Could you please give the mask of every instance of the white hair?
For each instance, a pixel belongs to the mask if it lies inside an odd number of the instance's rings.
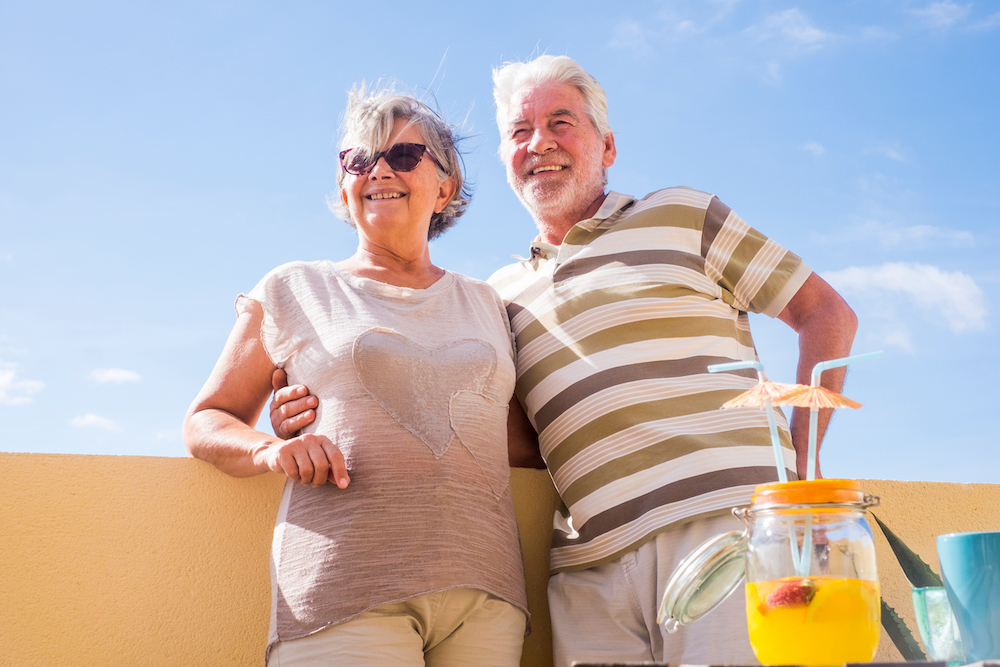
[[[508,114],[510,100],[516,92],[525,86],[553,82],[570,84],[578,89],[586,102],[588,117],[600,137],[604,138],[612,131],[608,119],[608,107],[606,94],[600,83],[572,59],[567,56],[542,55],[528,62],[510,62],[493,70],[494,98],[497,108],[497,122],[502,131],[509,121]]]

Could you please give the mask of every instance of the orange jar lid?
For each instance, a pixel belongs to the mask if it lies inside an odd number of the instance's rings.
[[[753,506],[818,504],[824,503],[841,504],[865,504],[866,496],[858,481],[842,479],[821,479],[819,480],[807,480],[765,484],[756,486],[751,501]]]

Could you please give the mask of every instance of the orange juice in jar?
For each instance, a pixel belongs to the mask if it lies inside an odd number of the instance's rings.
[[[873,535],[865,517],[867,508],[878,505],[878,498],[864,492],[857,481],[833,479],[785,482],[756,486],[749,507],[736,508],[733,513],[747,524],[745,532],[730,532],[708,540],[681,561],[666,585],[657,619],[668,633],[695,622],[722,601],[745,578],[747,629],[757,659],[765,665],[804,665],[808,667],[827,667],[872,660],[880,637],[880,602]]]
[[[875,654],[880,634],[880,599],[877,581],[821,576],[787,577],[779,580],[746,583],[746,603],[749,639],[759,661],[765,665],[802,664],[811,667],[823,667],[870,661]]]

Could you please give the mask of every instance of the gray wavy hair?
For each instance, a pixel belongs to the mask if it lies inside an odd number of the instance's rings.
[[[441,164],[436,166],[439,182],[453,178],[456,183],[456,194],[441,212],[432,214],[427,240],[435,238],[454,225],[464,213],[471,199],[471,187],[463,178],[461,157],[456,144],[463,138],[456,135],[456,129],[445,122],[441,116],[427,105],[411,95],[398,93],[390,86],[368,86],[362,81],[349,91],[347,108],[345,112],[339,150],[359,148],[370,154],[377,153],[390,139],[395,121],[402,118],[418,128],[428,149]],[[327,197],[328,207],[339,217],[352,226],[356,226],[342,197],[343,185],[346,174],[338,163],[336,196]]]
[[[600,136],[604,139],[611,130],[608,118],[608,106],[606,94],[600,83],[577,63],[567,56],[542,55],[528,62],[509,62],[493,70],[494,98],[497,108],[497,122],[503,137],[503,130],[509,121],[508,114],[510,100],[517,91],[526,85],[535,85],[551,82],[570,84],[577,88],[583,96],[587,105],[588,117]]]

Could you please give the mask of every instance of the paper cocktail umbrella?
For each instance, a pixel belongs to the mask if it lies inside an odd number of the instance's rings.
[[[723,404],[720,408],[753,407],[764,407],[766,414],[780,483],[788,482],[782,451],[775,420],[772,398],[786,392],[792,386],[768,381],[762,365],[759,361],[741,361],[708,366],[709,373],[752,368],[758,371],[758,385]]]
[[[765,407],[780,480],[783,484],[787,479],[774,417],[774,405],[786,405],[808,408],[810,412],[807,471],[807,479],[814,480],[816,476],[817,458],[817,426],[819,409],[845,407],[860,408],[861,404],[820,386],[820,377],[823,371],[852,363],[882,357],[882,351],[822,362],[813,367],[811,386],[774,383],[767,381],[762,364],[757,361],[736,362],[709,366],[708,371],[715,372],[752,368],[758,370],[758,385],[724,404],[721,408],[748,407]],[[793,563],[797,576],[806,576],[810,568],[810,554],[812,550],[812,537],[811,516],[804,530],[801,549],[794,535],[789,535]]]
[[[794,407],[813,408],[859,408],[863,405],[821,386],[791,385],[783,394],[772,399],[777,405],[790,405]]]
[[[797,385],[792,385],[768,381],[761,370],[759,374],[760,381],[751,389],[728,401],[720,407],[724,409],[739,407],[765,407],[767,400],[774,402],[779,398],[786,395],[791,391],[797,388]],[[711,370],[714,366],[708,368]]]
[[[775,404],[809,408],[810,412],[808,450],[807,479],[812,480],[816,479],[817,456],[817,434],[818,412],[819,408],[853,407],[858,409],[862,405],[833,392],[820,387],[820,378],[823,371],[861,361],[879,358],[884,354],[880,351],[871,353],[842,358],[818,363],[813,369],[811,379],[811,386],[797,385],[785,395],[774,399]]]

